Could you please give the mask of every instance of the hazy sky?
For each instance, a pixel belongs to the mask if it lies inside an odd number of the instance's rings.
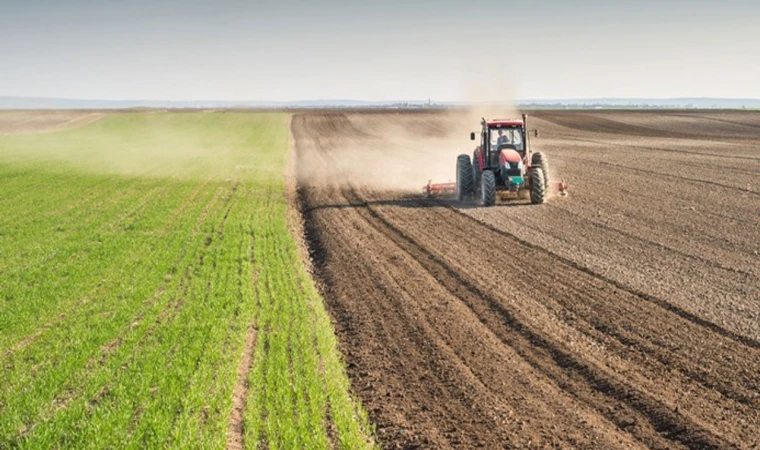
[[[492,90],[500,97],[530,98],[715,96],[760,98],[760,0],[643,0],[639,1],[595,0],[525,0],[518,2],[499,0],[420,1],[410,0],[215,0],[68,0],[0,0],[0,95],[108,99],[188,100],[407,99],[465,100]]]

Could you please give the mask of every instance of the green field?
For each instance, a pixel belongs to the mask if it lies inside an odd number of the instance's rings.
[[[289,116],[280,114],[212,113],[132,113],[111,115],[86,127],[53,133],[0,136],[0,431],[0,448],[223,448],[244,436],[244,448],[361,448],[374,446],[366,415],[350,395],[349,385],[325,307],[304,267],[287,221],[288,201],[284,174],[288,156]],[[233,400],[237,385],[242,409],[242,428],[233,417]],[[244,360],[246,341],[253,344],[250,366]]]

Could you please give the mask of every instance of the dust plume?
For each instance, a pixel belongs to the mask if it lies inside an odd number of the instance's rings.
[[[465,70],[460,72],[459,91],[465,105],[466,118],[471,127],[478,127],[482,118],[489,119],[503,119],[518,118],[520,114],[516,107],[514,82],[510,76],[511,70],[508,62],[491,62],[487,69],[478,68]]]
[[[418,191],[430,179],[439,182],[453,181],[456,154],[472,152],[471,145],[466,132],[456,133],[460,125],[454,114],[437,112],[388,112],[333,114],[296,117],[294,127],[299,144],[313,150],[306,153],[301,152],[299,160],[299,179],[314,184],[321,184],[362,186],[377,190]]]
[[[404,191],[418,191],[430,180],[434,183],[455,182],[456,157],[461,154],[471,155],[479,143],[470,141],[470,132],[479,132],[481,118],[518,118],[519,114],[514,107],[511,84],[503,67],[487,72],[461,71],[459,91],[450,97],[463,99],[462,106],[432,111],[380,111],[372,113],[339,113],[299,117],[294,127],[301,130],[296,136],[300,143],[315,150],[315,160],[300,161],[299,178],[312,184],[349,184],[379,190]]]

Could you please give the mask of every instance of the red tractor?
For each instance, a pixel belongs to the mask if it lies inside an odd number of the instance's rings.
[[[491,206],[495,204],[497,191],[517,193],[529,191],[531,203],[536,204],[544,203],[549,185],[548,161],[545,155],[540,152],[531,152],[528,138],[527,117],[524,113],[521,120],[497,120],[487,121],[483,119],[481,123],[480,144],[475,150],[471,159],[469,155],[463,154],[458,156],[457,163],[455,193],[458,201],[462,202],[474,198],[481,206]],[[567,187],[561,182],[558,189],[562,191]],[[477,134],[473,132],[469,137],[474,141]],[[534,136],[538,136],[538,130],[533,130]]]

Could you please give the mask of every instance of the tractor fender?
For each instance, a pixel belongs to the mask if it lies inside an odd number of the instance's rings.
[[[484,154],[481,147],[479,145],[475,150],[474,160],[478,161],[477,162],[477,167],[478,171],[482,171],[485,167]]]

